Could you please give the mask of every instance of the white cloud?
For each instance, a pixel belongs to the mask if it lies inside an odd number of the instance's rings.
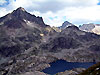
[[[0,17],[4,16],[9,13],[12,11],[8,11],[4,8],[1,8],[0,6]]]
[[[75,24],[81,24],[85,23],[92,22],[96,23],[100,21],[100,14],[99,16],[100,10],[100,6],[96,4],[100,1],[98,0],[19,0],[13,1],[15,0],[8,0],[10,1],[9,5],[8,5],[5,7],[1,7],[0,10],[0,16],[3,16],[9,12],[10,12],[19,7],[23,7],[29,12],[38,16],[42,16],[46,24],[48,24],[52,26],[60,26],[65,20],[66,22],[66,20]],[[5,0],[0,0],[0,1],[4,1]],[[50,17],[52,18],[54,19],[50,19]],[[66,19],[64,18],[65,16],[66,18]]]
[[[60,0],[58,1],[62,1],[68,4],[68,5],[76,7],[77,6],[84,6],[82,7],[87,6],[91,6],[95,5],[100,1],[96,0]]]
[[[0,5],[2,5],[8,2],[5,0],[0,0]]]

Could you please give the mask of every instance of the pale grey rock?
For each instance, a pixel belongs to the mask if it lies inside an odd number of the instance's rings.
[[[42,72],[36,71],[34,72],[27,72],[23,74],[19,74],[22,75],[48,75]]]
[[[85,70],[87,69],[84,68],[77,68],[70,70],[66,70],[65,72],[61,72],[56,75],[76,75],[84,71]]]
[[[91,23],[87,24],[84,24],[78,28],[83,31],[90,32],[97,34],[99,34],[100,36],[100,24],[96,24]]]

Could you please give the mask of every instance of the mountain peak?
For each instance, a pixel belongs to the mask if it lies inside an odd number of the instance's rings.
[[[26,10],[24,8],[20,7],[18,8],[11,13],[15,14],[19,14],[18,15],[26,12]]]
[[[24,8],[20,7],[15,10],[26,11]]]
[[[75,25],[67,21],[66,21],[62,24],[63,25],[58,28],[63,29],[64,29],[68,27],[69,26],[73,26]]]
[[[25,27],[27,24],[30,24],[28,22],[30,22],[33,23],[32,25],[38,24],[37,26],[45,27],[46,26],[43,20],[42,17],[37,17],[35,15],[33,15],[27,12],[24,8],[20,7],[15,10],[13,12],[0,19],[0,22],[2,22],[3,21],[5,26],[6,25],[7,27],[10,27],[10,28],[20,28],[20,27]],[[26,20],[25,22],[24,20]],[[34,24],[34,23],[36,23]],[[20,26],[19,26],[20,25]]]
[[[27,14],[29,13],[24,9],[25,8],[20,7],[18,8],[11,13],[13,17],[14,16],[18,18],[22,18]]]

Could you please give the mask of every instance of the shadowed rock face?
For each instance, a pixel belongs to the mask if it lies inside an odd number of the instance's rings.
[[[74,26],[75,25],[67,21],[66,21],[62,24],[63,25],[58,28],[63,29],[64,29],[70,26]]]
[[[81,43],[77,41],[70,37],[66,37],[62,36],[63,37],[56,37],[55,39],[51,40],[49,44],[42,45],[42,48],[46,50],[50,50],[50,51],[54,52],[58,50],[65,49],[70,49],[70,48],[74,49],[80,46],[81,44]]]
[[[19,28],[20,28],[24,27],[22,23],[26,24],[25,23],[23,20],[14,19],[12,19],[7,21],[3,24],[9,28],[16,28],[14,29]]]
[[[100,52],[100,45],[93,45],[88,48],[92,51],[95,51]]]
[[[37,17],[34,15],[32,15],[25,10],[25,9],[21,7],[17,9],[18,10],[13,11],[12,16],[13,16],[19,19],[23,19],[34,22],[40,25],[45,26],[44,22],[43,21],[42,17]]]

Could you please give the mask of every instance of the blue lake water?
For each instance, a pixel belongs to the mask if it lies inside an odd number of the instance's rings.
[[[86,62],[82,63],[76,62],[67,62],[64,60],[57,60],[57,61],[50,63],[51,67],[44,69],[43,72],[48,74],[53,75],[59,72],[64,72],[66,70],[70,70],[74,68],[88,68],[94,64],[96,63],[92,62]]]

